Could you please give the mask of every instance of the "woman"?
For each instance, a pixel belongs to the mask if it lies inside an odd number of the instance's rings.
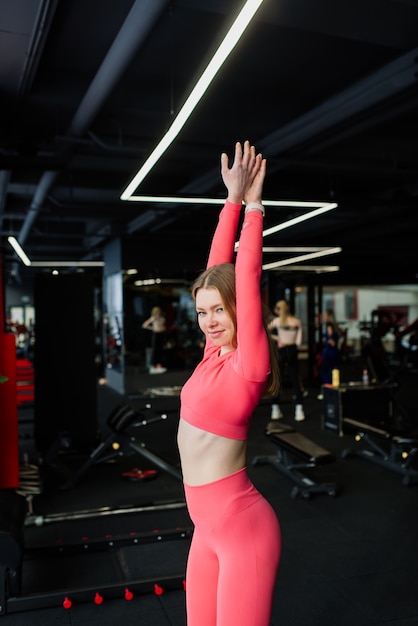
[[[279,368],[280,368],[281,378],[283,380],[284,369],[287,367],[289,376],[291,381],[295,398],[295,421],[303,421],[305,418],[303,406],[303,391],[301,387],[301,382],[299,370],[298,349],[302,342],[302,324],[300,320],[291,314],[288,304],[285,300],[281,300],[275,304],[274,311],[276,315],[270,323],[269,328],[273,333],[273,337],[277,343]],[[273,401],[271,409],[271,419],[280,419],[283,415],[279,405],[277,396]]]
[[[151,316],[142,323],[142,328],[147,329],[152,331],[151,356],[151,365],[149,370],[150,374],[157,374],[166,372],[167,370],[162,364],[163,349],[166,326],[166,319],[160,306],[154,306],[151,311]]]
[[[327,309],[324,314],[325,330],[325,338],[319,369],[320,374],[323,384],[331,384],[332,380],[332,370],[339,367],[340,363],[339,336],[338,327],[335,320],[333,309]]]
[[[260,286],[262,258],[262,232],[264,211],[261,198],[267,163],[247,141],[243,147],[237,142],[233,164],[229,170],[227,154],[221,156],[221,173],[228,195],[214,235],[206,271],[195,281],[192,290],[200,327],[206,338],[204,357],[182,389],[178,440],[187,505],[194,529],[187,567],[186,585],[187,626],[269,626],[273,592],[281,549],[280,527],[273,509],[249,481],[246,470],[246,443],[251,415],[263,394],[277,392],[278,384],[277,364],[263,319]],[[243,200],[246,205],[236,262],[233,266],[234,246]]]

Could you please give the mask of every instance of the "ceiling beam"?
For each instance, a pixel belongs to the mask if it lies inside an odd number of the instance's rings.
[[[169,5],[169,0],[136,0],[126,18],[114,41],[75,114],[66,135],[73,137],[79,137],[88,130],[92,121],[121,78],[136,54],[140,46],[145,40],[162,12]],[[43,175],[36,190],[23,225],[18,236],[19,243],[24,243],[37,216],[50,190],[53,186],[59,174],[59,171],[46,171]],[[70,156],[72,152],[71,144],[66,144],[63,149],[66,155]]]

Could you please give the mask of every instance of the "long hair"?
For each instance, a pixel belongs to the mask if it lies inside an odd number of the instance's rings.
[[[286,300],[281,300],[277,302],[276,303],[274,309],[276,313],[280,319],[282,327],[283,325],[284,327],[287,323],[287,318],[291,315],[290,310],[290,308]]]
[[[278,362],[276,344],[272,337],[268,326],[271,319],[271,312],[269,307],[262,301],[262,311],[263,323],[268,340],[270,359],[270,373],[267,382],[266,388],[264,393],[264,397],[277,397],[280,390],[280,374]]]
[[[224,307],[234,326],[234,331],[233,347],[237,348],[237,324],[236,301],[235,268],[232,263],[222,263],[210,267],[200,274],[192,285],[191,292],[194,300],[199,289],[215,288],[219,291]],[[263,303],[261,303],[263,324],[268,340],[270,359],[270,374],[269,374],[264,395],[273,397],[277,395],[280,387],[280,378],[274,343],[268,331],[268,323],[271,316],[269,308]]]

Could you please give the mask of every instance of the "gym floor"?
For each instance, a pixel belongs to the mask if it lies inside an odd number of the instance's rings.
[[[137,453],[94,465],[70,489],[59,488],[86,460],[68,452],[61,454],[53,470],[41,471],[42,492],[32,497],[33,523],[26,526],[21,605],[11,599],[8,605],[7,626],[102,625],[123,622],[124,626],[186,626],[183,578],[192,525],[184,505],[181,481],[159,467],[151,480],[130,481],[121,475],[134,467],[144,470],[157,468],[150,461]],[[271,411],[267,403],[260,403],[251,425],[248,449],[248,471],[254,483],[276,510],[283,533],[283,552],[275,590],[271,626],[352,626],[375,625],[406,626],[418,623],[418,486],[403,486],[401,475],[361,458],[341,458],[341,451],[356,444],[349,433],[340,437],[330,430],[322,428],[323,403],[318,397],[319,387],[311,387],[305,402],[306,422],[297,423],[297,430],[336,455],[336,463],[307,470],[306,474],[320,482],[335,482],[338,486],[337,495],[317,494],[308,499],[291,495],[294,483],[269,464],[252,466],[254,456],[276,454],[275,445],[264,435]],[[168,372],[157,376],[142,375],[138,377],[137,392],[124,399],[105,385],[98,386],[99,424],[103,438],[107,433],[106,420],[113,407],[124,400],[141,409],[148,401],[155,416],[166,412],[167,419],[138,428],[138,441],[177,469],[176,433],[178,414],[178,395],[148,397],[145,390],[155,386],[180,387],[188,375],[186,371]],[[282,406],[285,423],[295,426],[290,390],[285,389]],[[416,395],[417,372],[408,375],[404,386],[415,404],[414,417],[418,422]],[[361,367],[351,363],[341,368],[341,381],[361,378]],[[21,408],[20,414],[21,429],[30,422],[31,408]],[[29,438],[21,440],[22,451],[31,456]],[[63,608],[66,597],[71,607]],[[25,601],[33,597],[33,607]]]

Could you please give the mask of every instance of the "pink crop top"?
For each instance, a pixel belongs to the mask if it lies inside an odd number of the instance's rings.
[[[270,370],[270,361],[268,339],[263,325],[261,304],[260,285],[262,258],[262,214],[257,211],[249,211],[245,216],[241,231],[235,266],[237,319],[237,349],[219,357],[219,348],[207,339],[202,360],[183,387],[181,393],[181,417],[187,422],[199,428],[217,435],[244,441],[247,437],[250,418],[264,391]],[[242,206],[227,201],[220,214],[218,224],[213,239],[207,267],[226,262],[233,262],[234,246]]]

